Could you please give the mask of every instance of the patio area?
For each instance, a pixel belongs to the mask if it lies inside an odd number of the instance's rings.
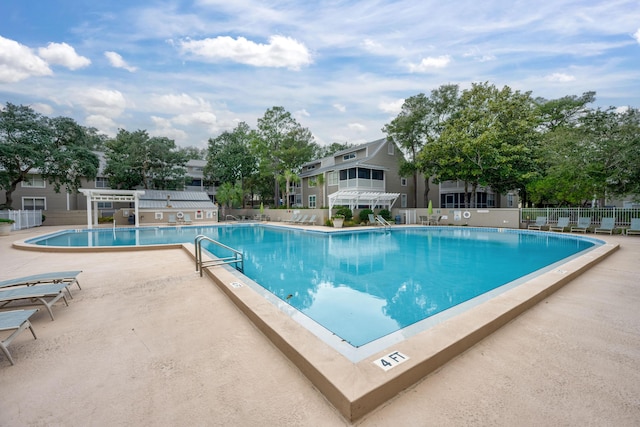
[[[55,322],[42,310],[32,318],[38,340],[23,332],[10,347],[16,366],[0,356],[0,425],[15,426],[40,425],[144,425],[339,426],[350,425],[298,369],[264,336],[211,280],[199,277],[188,254],[179,249],[73,254],[24,251],[11,248],[11,242],[56,230],[61,227],[43,227],[15,232],[0,238],[0,280],[47,271],[81,269],[80,282],[83,290],[75,290],[68,306],[54,305]],[[640,424],[640,294],[640,237],[597,236],[601,239],[620,244],[621,248],[599,264],[440,369],[354,424],[365,426],[408,425],[603,425],[630,426]]]

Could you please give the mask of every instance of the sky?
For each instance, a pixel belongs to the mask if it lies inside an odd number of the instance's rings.
[[[119,129],[146,130],[150,135],[170,137],[180,146],[206,147],[208,139],[235,128],[241,120],[253,128],[269,108],[281,106],[314,135],[315,141],[322,146],[335,142],[357,144],[385,137],[382,128],[398,115],[404,99],[452,83],[468,89],[473,82],[488,82],[500,88],[506,86],[547,99],[596,91],[595,107],[640,107],[640,0],[571,1],[567,0],[458,0],[454,1],[410,0],[331,1],[256,0],[2,0],[0,7],[0,108],[8,102],[30,106],[48,117],[66,116],[113,137]]]

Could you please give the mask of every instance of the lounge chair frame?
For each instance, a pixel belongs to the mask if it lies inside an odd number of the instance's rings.
[[[37,339],[37,337],[30,322],[29,318],[39,310],[36,309],[31,309],[27,310],[11,310],[13,311],[0,312],[0,331],[14,331],[7,338],[0,340],[0,348],[13,366],[15,363],[8,349],[9,344],[23,331],[28,328],[31,332],[34,338]]]
[[[604,233],[612,235],[616,227],[615,224],[615,218],[613,217],[604,217],[601,221],[600,227],[595,228],[594,231],[595,234],[602,233]]]
[[[64,303],[68,306],[68,302],[65,296],[64,290],[69,285],[66,283],[57,283],[53,284],[43,284],[31,286],[21,286],[0,290],[0,309],[13,302],[24,300],[30,300],[34,304],[40,303],[48,310],[51,320],[55,319],[51,308],[58,300],[63,299]]]
[[[631,218],[631,222],[629,227],[625,230],[625,235],[635,235],[640,234],[640,218]]]
[[[569,227],[570,219],[569,217],[561,217],[559,218],[558,219],[557,224],[553,226],[549,226],[549,231],[554,231],[563,232]]]

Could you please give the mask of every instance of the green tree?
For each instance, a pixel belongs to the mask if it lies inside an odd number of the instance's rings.
[[[292,184],[300,182],[300,178],[297,173],[291,170],[286,170],[283,175],[280,176],[281,180],[285,187],[285,196],[287,210],[290,206],[290,189]]]
[[[208,152],[206,159],[207,163],[204,169],[204,173],[208,180],[219,183],[229,182],[231,183],[242,182],[246,179],[251,177],[256,173],[257,167],[257,161],[251,149],[252,132],[249,126],[245,123],[241,122],[230,132],[226,131],[214,139],[209,139]]]
[[[444,180],[459,180],[464,181],[467,207],[475,206],[477,188],[481,185],[488,186],[499,192],[511,189],[524,189],[526,184],[535,176],[536,169],[537,137],[536,128],[538,123],[535,106],[529,93],[514,92],[507,86],[500,90],[488,83],[473,84],[471,88],[462,92],[460,99],[460,110],[447,119],[443,130],[436,142],[426,145],[420,155],[420,163],[432,165],[437,183]]]
[[[217,189],[215,197],[218,202],[224,207],[225,206],[232,207],[241,205],[244,197],[244,193],[242,187],[239,183],[233,184],[229,182],[225,182]]]
[[[182,153],[187,160],[206,160],[207,150],[198,148],[193,146],[186,147],[181,147],[177,150]]]
[[[187,159],[183,152],[177,149],[174,141],[164,137],[150,137],[145,130],[138,130],[132,133],[121,128],[116,137],[106,143],[106,149],[105,156],[107,160],[105,174],[108,178],[112,188],[131,189],[140,186],[146,189],[181,189],[184,185],[186,174],[185,166]]]
[[[285,170],[297,170],[303,164],[311,160],[316,152],[317,145],[313,143],[313,137],[310,131],[302,126],[282,107],[273,107],[266,111],[264,116],[258,120],[258,128],[252,141],[252,149],[258,159],[261,174],[272,177],[274,200],[275,204],[279,205],[280,186],[278,177],[284,174]]]
[[[417,182],[419,173],[422,172],[425,178],[425,188],[422,201],[427,205],[429,189],[429,179],[432,173],[434,165],[418,161],[419,153],[426,144],[432,143],[438,139],[447,120],[458,110],[459,102],[458,85],[444,85],[432,91],[429,97],[422,93],[406,99],[399,115],[383,128],[388,138],[394,141],[406,155],[400,162],[400,176],[413,178],[414,190],[414,198],[417,208],[418,198],[418,187]]]
[[[93,179],[96,175],[99,163],[96,155],[92,153],[86,131],[71,118],[61,117],[51,119],[36,112],[30,107],[8,103],[0,111],[0,188],[5,189],[6,207],[11,209],[13,202],[12,195],[18,184],[26,179],[30,172],[37,172],[59,192],[63,185],[70,192],[77,191],[81,184],[81,178]]]
[[[623,111],[597,109],[586,112],[579,117],[575,125],[558,127],[545,135],[545,143],[542,150],[547,161],[544,175],[530,185],[534,201],[539,204],[584,205],[595,198],[603,205],[608,197],[635,194],[640,192],[640,148],[640,113],[637,109],[629,108]]]

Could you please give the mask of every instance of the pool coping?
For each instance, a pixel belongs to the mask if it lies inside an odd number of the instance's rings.
[[[288,316],[246,284],[239,283],[238,276],[228,269],[219,267],[205,268],[204,273],[214,281],[218,286],[272,343],[299,368],[304,375],[313,383],[342,415],[350,421],[357,420],[425,377],[526,311],[617,250],[620,245],[606,243],[563,264],[433,327],[397,343],[358,362],[352,362]],[[393,362],[389,357],[395,354],[408,358],[385,372],[379,365],[381,358]],[[183,248],[193,256],[195,247],[185,244]]]
[[[276,347],[295,364],[298,368],[344,417],[351,421],[357,420],[425,377],[532,307],[617,250],[620,245],[605,243],[496,297],[429,329],[408,338],[356,363],[350,361],[261,296],[228,268],[218,267],[205,268],[204,271],[214,282]],[[84,251],[101,252],[111,250],[149,250],[181,247],[193,257],[196,250],[191,242],[177,244],[144,246],[145,247],[79,248]],[[374,362],[397,352],[408,359],[386,371]],[[19,241],[13,243],[16,248],[48,252],[78,249],[31,245]],[[526,230],[512,230],[519,233]]]

